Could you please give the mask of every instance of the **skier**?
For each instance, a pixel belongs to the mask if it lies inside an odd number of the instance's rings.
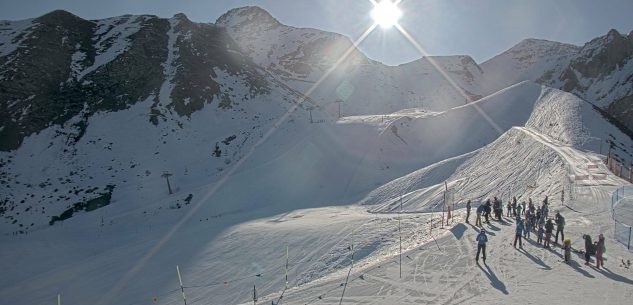
[[[469,218],[471,210],[471,200],[468,200],[466,204],[466,213],[467,211],[466,219],[466,223],[469,223]]]
[[[532,229],[532,224],[530,220],[526,218],[524,222],[525,228],[524,233],[524,237],[526,238],[530,238],[530,232]]]
[[[534,205],[531,198],[528,198],[528,206],[531,211],[534,212]]]
[[[583,235],[583,239],[585,240],[585,265],[589,265],[591,255],[593,255],[594,250],[593,248],[594,246],[591,239],[590,235]]]
[[[570,239],[564,239],[563,241],[563,245],[564,261],[567,263],[569,263],[570,259],[571,249],[571,243]]]
[[[537,242],[540,246],[541,245],[543,241],[543,237],[544,231],[543,225],[538,224],[540,225],[538,227],[537,238]]]
[[[490,217],[491,209],[491,203],[489,198],[484,206],[484,213],[485,219],[487,224],[490,224],[489,217]]]
[[[522,201],[522,214],[525,214],[526,212],[526,202],[524,201]]]
[[[500,207],[500,201],[496,198],[498,197],[494,197],[493,204],[494,218],[500,220],[501,215],[500,215],[499,211]]]
[[[543,205],[543,210],[542,214],[543,214],[545,219],[549,218],[548,217],[548,211],[549,213],[548,205],[546,204]]]
[[[523,221],[519,218],[518,219],[515,233],[514,246],[515,250],[516,248],[517,238],[519,242],[519,248],[522,248],[522,236],[524,229]]]
[[[548,219],[545,225],[545,234],[544,247],[546,248],[550,248],[551,234],[552,236],[553,228],[553,223],[551,219]]]
[[[479,258],[480,252],[483,252],[482,258],[485,265],[486,257],[486,253],[485,248],[486,250],[486,244],[488,240],[487,236],[484,229],[481,229],[481,230],[477,237],[476,236],[476,240],[478,243],[476,259],[477,264],[478,264],[478,260]]]
[[[531,228],[531,231],[536,232],[536,230],[534,218],[534,214],[529,210],[527,211],[526,212],[526,216],[525,214],[526,219],[529,223],[529,227]]]
[[[518,215],[516,214],[517,208],[517,201],[516,197],[513,197],[512,202],[512,208],[513,216],[515,217]]]
[[[596,265],[596,268],[600,269],[601,266],[604,267],[604,264],[603,255],[606,249],[605,248],[605,239],[603,235],[604,234],[600,234],[598,238],[598,240],[595,244]]]
[[[564,232],[565,220],[563,216],[561,215],[559,211],[558,210],[555,216],[555,221],[557,226],[555,240],[555,244],[557,244],[559,232],[561,233],[561,240],[563,240],[565,239]]]
[[[483,214],[484,208],[484,204],[481,204],[476,210],[476,226],[482,227],[481,217],[482,212]]]
[[[511,207],[511,202],[509,201],[506,206],[507,210],[507,212],[506,217],[510,217],[512,206]]]

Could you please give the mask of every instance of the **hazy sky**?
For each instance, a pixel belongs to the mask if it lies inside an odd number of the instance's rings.
[[[593,38],[604,34],[612,27],[624,34],[633,30],[633,0],[464,0],[403,0],[399,7],[405,12],[400,22],[431,55],[469,55],[480,63],[504,51],[525,38],[539,38],[581,45]],[[354,40],[372,24],[369,15],[373,4],[366,0],[145,0],[0,0],[0,20],[12,20],[36,17],[55,9],[65,9],[85,19],[96,19],[126,14],[154,14],[165,18],[179,12],[185,13],[191,20],[199,22],[213,22],[228,9],[249,5],[257,5],[265,9],[284,24],[299,27],[311,27],[343,34]],[[378,28],[360,46],[361,50],[371,58],[392,66],[419,58],[421,54],[395,29],[385,30]]]

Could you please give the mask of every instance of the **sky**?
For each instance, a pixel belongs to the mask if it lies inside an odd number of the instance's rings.
[[[532,0],[526,1],[508,0],[404,0],[398,5],[403,12],[400,23],[423,48],[429,55],[470,55],[476,62],[481,63],[506,50],[525,38],[538,38],[582,45],[593,38],[606,34],[612,28],[626,35],[633,30],[633,0]],[[126,14],[152,14],[168,18],[181,11],[195,22],[213,22],[231,8],[254,5],[264,8],[282,23],[297,27],[309,27],[343,34],[355,41],[372,23],[370,12],[373,6],[369,0],[146,0],[112,0],[104,1],[82,0],[0,0],[0,20],[16,20],[36,17],[56,9],[65,9],[85,19],[98,19]],[[419,58],[423,55],[397,30],[376,28],[359,47],[368,57],[389,65],[399,65]]]

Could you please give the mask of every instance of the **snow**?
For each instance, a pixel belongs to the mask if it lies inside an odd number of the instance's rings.
[[[234,304],[249,302],[252,285],[257,285],[261,303],[278,300],[285,284],[285,246],[289,246],[289,287],[282,298],[288,303],[335,303],[340,297],[347,270],[352,270],[345,294],[345,302],[394,303],[445,302],[500,303],[518,299],[545,300],[532,289],[545,289],[555,283],[574,282],[574,290],[562,283],[548,293],[548,298],[598,301],[598,295],[588,292],[597,285],[609,292],[610,302],[621,303],[631,294],[632,275],[628,269],[616,266],[619,259],[632,257],[623,247],[612,240],[612,224],[608,210],[610,192],[625,182],[609,174],[605,180],[573,183],[573,199],[562,206],[556,195],[572,176],[605,170],[597,155],[583,150],[596,145],[586,138],[607,131],[622,137],[585,102],[568,93],[525,82],[474,103],[443,112],[425,113],[413,109],[390,115],[387,122],[364,118],[345,117],[335,124],[310,124],[294,115],[293,129],[285,124],[210,198],[207,191],[223,180],[204,178],[213,163],[204,164],[203,154],[184,156],[178,148],[161,147],[160,153],[132,169],[128,185],[118,185],[111,205],[52,226],[43,226],[24,236],[3,235],[0,240],[12,246],[0,249],[1,268],[11,275],[0,282],[2,298],[13,304],[47,303],[59,293],[67,303],[126,304],[149,302],[156,296],[158,304],[177,304],[181,302],[174,268],[179,264],[189,301]],[[488,267],[473,265],[475,228],[460,223],[462,210],[445,230],[437,227],[445,180],[459,208],[466,199],[472,199],[475,206],[492,195],[530,197],[537,202],[547,193],[553,205],[565,214],[574,247],[581,247],[580,234],[605,232],[608,239],[607,272],[581,266],[577,255],[572,266],[560,263],[559,250],[544,250],[527,241],[523,252],[506,245],[513,232],[510,221],[486,226],[491,234]],[[146,115],[154,97],[127,110],[93,117],[77,153],[91,158],[71,166],[96,165],[103,171],[111,159],[126,164],[126,155],[139,162],[141,147],[155,147],[151,140],[165,132],[149,124],[139,130],[138,118]],[[19,171],[36,175],[25,180],[35,181],[41,167],[47,172],[72,169],[66,161],[52,162],[41,154],[49,150],[53,158],[65,138],[52,146],[43,141],[28,137],[15,166],[32,166]],[[207,108],[182,124],[192,132],[189,147],[199,146],[223,135],[221,126],[232,120],[207,119],[221,114]],[[460,124],[442,154],[414,158],[426,149],[438,150],[443,143],[418,132],[445,123]],[[188,175],[174,175],[175,195],[167,196],[159,168],[176,173],[186,166]],[[100,154],[104,147],[89,145],[90,139],[116,138],[126,145],[109,145],[116,155]],[[371,137],[379,137],[350,177],[349,166]],[[398,220],[400,216],[403,235],[403,279],[398,277]],[[375,171],[371,166],[381,147],[391,169]],[[477,107],[503,128],[502,136],[477,114]],[[378,176],[393,177],[378,188],[366,188]],[[481,140],[489,136],[493,142],[482,147],[468,142],[468,136]],[[254,103],[253,109],[270,112],[270,103]],[[193,194],[194,205],[186,206],[182,200],[189,193]],[[55,128],[35,136],[54,139]],[[26,152],[39,152],[40,163],[35,162]],[[414,146],[410,155],[402,155],[402,147]],[[348,247],[354,239],[354,267]],[[152,168],[151,176],[142,179],[145,168]],[[422,169],[406,173],[416,163]],[[168,141],[177,141],[178,133],[169,136]],[[398,216],[400,199],[405,213]],[[398,165],[397,159],[415,160]],[[395,134],[389,126],[402,126]],[[217,129],[215,136],[202,131]],[[599,165],[597,169],[587,167],[588,163]],[[229,84],[227,75],[217,74]],[[104,179],[98,185],[116,181]]]
[[[607,171],[599,146],[608,133],[628,148],[633,141],[605,120],[588,102],[574,95],[529,81],[509,84],[476,101],[468,101],[440,75],[429,61],[433,60],[463,89],[479,95],[484,75],[476,64],[464,56],[427,58],[394,68],[362,62],[339,69],[312,94],[313,100],[327,105],[335,94],[346,95],[341,119],[325,106],[312,111],[315,123],[308,122],[309,112],[295,104],[319,74],[274,83],[271,93],[251,98],[244,78],[216,69],[214,80],[224,89],[233,88],[235,106],[227,111],[216,107],[215,101],[185,119],[167,111],[156,126],[148,121],[155,100],[168,106],[177,55],[177,18],[171,18],[168,35],[168,58],[164,65],[165,81],[156,95],[119,112],[101,112],[85,119],[81,113],[62,126],[52,126],[27,138],[17,152],[0,152],[0,159],[12,161],[3,167],[13,180],[4,194],[26,203],[7,213],[0,226],[0,268],[7,276],[0,278],[0,299],[9,304],[52,304],[59,292],[63,304],[180,304],[182,300],[175,266],[181,271],[188,304],[251,304],[252,288],[256,284],[261,305],[283,300],[285,304],[335,304],[342,298],[346,304],[455,304],[545,303],[555,301],[564,304],[591,303],[625,304],[633,295],[633,273],[619,262],[633,259],[632,253],[615,240],[610,200],[613,190],[628,183]],[[600,270],[582,265],[582,256],[574,252],[570,265],[561,262],[560,248],[544,249],[527,240],[520,251],[508,245],[514,234],[513,219],[484,226],[490,236],[487,265],[475,266],[475,236],[479,229],[463,222],[465,200],[471,200],[474,208],[492,196],[539,202],[549,194],[552,215],[558,209],[567,219],[566,235],[575,249],[582,249],[582,234],[607,236],[607,267]],[[136,16],[99,21],[96,41],[101,50],[93,66],[79,72],[78,79],[114,58],[129,46],[128,37],[139,30]],[[116,185],[111,204],[48,226],[50,218],[104,190],[107,185]],[[541,58],[518,70],[529,74],[542,68],[538,60],[566,61],[568,46],[550,54],[546,43]],[[289,45],[302,45],[301,39],[319,39],[309,33],[279,26]],[[457,208],[448,224],[438,226],[445,207]],[[17,234],[9,216],[20,220],[28,234]],[[167,191],[162,172],[171,172],[172,195]],[[72,144],[81,123],[88,125],[81,140]],[[269,35],[257,43],[275,49]],[[285,251],[289,254],[287,290],[285,278]],[[253,53],[256,60],[266,62],[260,55],[267,48]],[[81,54],[74,54],[73,62],[81,62]],[[443,205],[446,190],[448,206]]]
[[[33,23],[34,19],[24,19],[26,20],[14,21],[0,21],[0,57],[6,56],[12,53],[18,49],[24,41],[28,38],[30,33],[29,29],[36,25]]]
[[[171,103],[171,93],[175,85],[173,81],[177,68],[175,64],[179,54],[178,48],[176,45],[179,35],[176,30],[180,20],[174,17],[169,20],[170,28],[167,33],[168,39],[168,46],[167,60],[163,64],[165,80],[161,86],[159,96],[160,105],[165,107]]]
[[[522,81],[529,80],[535,81],[542,77],[548,71],[553,70],[556,78],[560,72],[569,65],[569,64],[578,54],[581,48],[573,45],[544,40],[532,39],[526,39],[521,42],[510,49],[482,63],[481,66],[484,72],[486,92],[493,92]]]
[[[71,75],[75,77],[79,80],[88,74],[107,64],[115,59],[129,48],[130,44],[130,37],[139,31],[146,16],[135,16],[128,15],[120,17],[114,17],[97,21],[97,29],[93,38],[97,52],[95,56],[94,61],[91,66],[83,68],[77,64],[73,65],[73,69]],[[79,51],[73,55],[73,59],[78,59],[82,56]]]

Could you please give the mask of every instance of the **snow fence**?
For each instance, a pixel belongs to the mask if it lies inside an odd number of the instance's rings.
[[[611,207],[612,217],[614,220],[614,238],[619,242],[626,246],[629,251],[633,250],[633,194],[633,185],[626,185],[619,188],[612,194]]]

